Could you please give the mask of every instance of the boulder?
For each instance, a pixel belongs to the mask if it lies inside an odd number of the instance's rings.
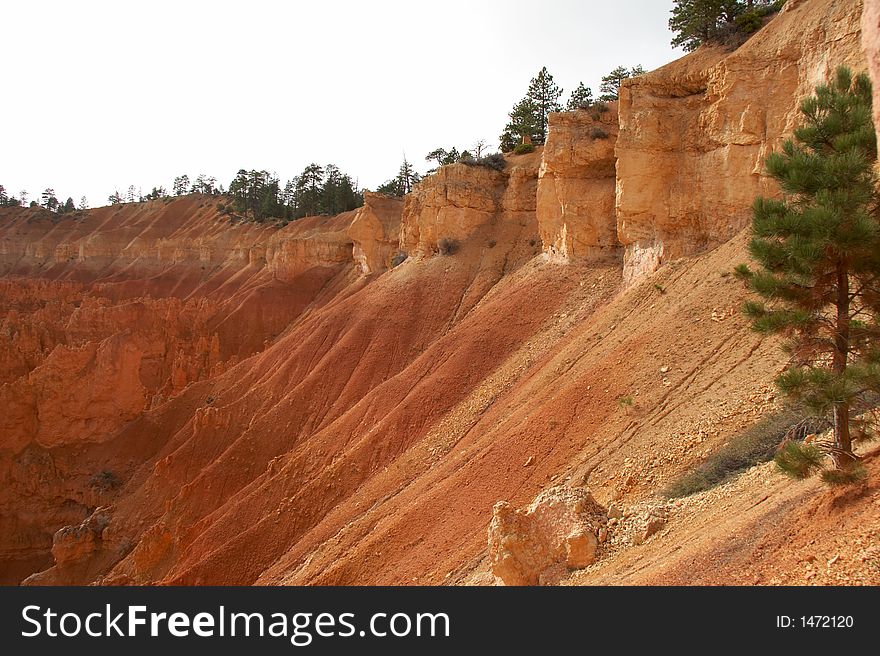
[[[598,532],[602,529],[606,512],[585,488],[569,488],[558,486],[541,493],[528,507],[518,510],[505,501],[496,503],[488,533],[489,558],[493,574],[506,585],[535,585],[554,582],[568,570],[586,567],[596,561],[599,541]]]

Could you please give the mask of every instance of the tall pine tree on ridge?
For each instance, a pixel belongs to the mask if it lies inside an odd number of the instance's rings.
[[[880,393],[880,221],[876,174],[877,145],[871,112],[872,98],[871,83],[866,74],[855,76],[846,68],[839,68],[830,84],[818,86],[815,94],[800,103],[805,124],[794,131],[794,140],[786,141],[781,153],[773,153],[766,161],[767,171],[779,182],[786,197],[782,200],[755,199],[750,255],[761,267],[756,272],[741,264],[736,271],[763,300],[748,302],[743,309],[756,331],[784,335],[791,363],[777,379],[779,389],[819,413],[832,416],[834,443],[829,452],[837,471],[855,470],[857,459],[852,448],[851,415],[855,402],[869,392]],[[810,466],[790,473],[805,476],[816,464],[812,458],[794,459]],[[832,471],[822,475],[831,483],[840,474]],[[791,462],[776,459],[784,470]]]
[[[509,114],[510,120],[499,139],[502,151],[506,152],[511,150],[520,143],[523,137],[528,137],[530,141],[543,144],[546,139],[548,121],[548,117],[551,112],[562,111],[562,106],[559,102],[563,90],[555,84],[553,77],[548,71],[546,67],[542,68],[530,82],[526,96],[515,105]]]

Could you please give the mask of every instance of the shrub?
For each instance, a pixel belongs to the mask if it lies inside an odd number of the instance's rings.
[[[593,126],[590,131],[590,137],[595,140],[600,139],[605,139],[609,137],[608,132],[602,128],[598,126]]]
[[[761,28],[763,24],[762,15],[759,11],[753,9],[753,10],[744,12],[736,17],[735,21],[738,29],[742,32],[747,34],[755,32]]]
[[[458,251],[459,245],[457,241],[450,238],[445,237],[438,240],[438,249],[440,254],[445,256],[452,255]]]
[[[825,425],[825,420],[810,417],[804,418],[802,410],[788,408],[775,413],[747,428],[731,438],[729,442],[712,453],[701,463],[670,483],[663,492],[664,496],[671,498],[685,497],[711,488],[732,476],[757,464],[773,459],[779,445],[787,437],[794,439],[803,439],[808,433],[817,431]]]
[[[506,166],[506,161],[502,153],[494,153],[477,160],[478,165],[494,169],[502,172]]]
[[[602,114],[608,112],[609,108],[608,104],[604,101],[598,101],[590,106],[591,113],[591,117],[595,120],[599,120]]]
[[[517,155],[521,154],[525,154],[534,152],[535,148],[533,144],[529,143],[523,143],[516,146],[513,151]]]
[[[118,477],[112,472],[105,470],[93,475],[89,480],[89,487],[99,492],[108,492],[116,489],[120,487],[122,483]]]
[[[459,162],[468,166],[478,166],[493,169],[499,171],[505,170],[506,162],[502,153],[495,153],[475,160],[471,155],[463,156],[459,159]]]
[[[632,396],[622,396],[618,398],[618,403],[619,407],[624,408],[632,407],[634,404],[634,400]]]
[[[408,253],[400,251],[394,256],[391,261],[391,267],[394,268],[404,262],[408,257]]]
[[[710,42],[717,45],[723,46],[728,50],[732,51],[738,48],[749,38],[750,34],[741,29],[735,21],[723,21],[715,28]]]
[[[735,21],[736,27],[743,33],[750,34],[760,29],[763,25],[763,19],[767,16],[779,11],[785,3],[784,0],[778,0],[767,5],[755,6],[751,10],[745,11],[736,16]]]

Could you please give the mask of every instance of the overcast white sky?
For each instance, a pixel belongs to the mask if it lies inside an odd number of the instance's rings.
[[[26,188],[33,200],[48,185],[62,198],[87,196],[92,207],[103,205],[113,188],[170,186],[174,175],[208,173],[226,185],[239,168],[275,170],[283,180],[295,176],[309,162],[335,163],[369,189],[394,175],[404,154],[424,172],[424,156],[436,146],[465,148],[482,137],[495,146],[512,104],[524,95],[530,78],[545,64],[566,94],[582,80],[598,95],[599,77],[618,65],[655,68],[683,54],[670,48],[667,22],[672,0],[619,0],[613,3],[578,0],[445,0],[438,2],[379,0],[240,1],[46,2],[4,2],[0,62],[3,96],[0,105],[0,183],[13,195]]]

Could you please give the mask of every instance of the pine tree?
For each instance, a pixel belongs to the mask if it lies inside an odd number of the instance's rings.
[[[571,111],[579,109],[587,109],[593,102],[592,90],[584,85],[581,81],[577,87],[572,93],[566,105],[566,110]]]
[[[602,77],[600,89],[602,93],[599,100],[606,101],[616,101],[619,97],[619,90],[622,82],[626,79],[644,74],[644,70],[640,64],[630,69],[622,66],[618,66],[607,75]]]
[[[419,177],[414,168],[404,156],[404,159],[399,170],[397,178],[398,182],[399,195],[404,195],[410,193],[414,185],[419,181]]]
[[[229,186],[229,194],[232,198],[232,205],[235,210],[245,216],[248,209],[248,175],[246,169],[240,169]],[[178,179],[176,177],[173,188],[177,196],[177,185]]]
[[[123,201],[121,196],[118,190],[112,193],[108,198],[108,203],[111,205],[121,204]]]
[[[411,192],[414,185],[420,181],[421,177],[415,170],[411,163],[405,157],[396,176],[379,186],[376,191],[379,193],[392,196],[403,196]]]
[[[280,190],[279,181],[276,175],[263,172],[265,174],[259,198],[258,220],[263,221],[269,218],[282,218],[284,213],[279,201]]]
[[[668,24],[669,28],[675,35],[671,43],[675,48],[680,46],[687,51],[692,51],[704,43],[722,42],[733,33],[746,34],[760,28],[763,17],[779,9],[782,3],[777,0],[674,0],[674,4]],[[749,20],[740,21],[741,17]]]
[[[55,191],[51,188],[46,188],[41,196],[41,206],[51,211],[56,211],[59,205],[59,201],[55,196]]]
[[[89,208],[88,202],[86,197],[82,196],[80,200],[80,203],[78,209],[81,210],[88,210]]]
[[[273,195],[272,183],[273,181],[268,172],[264,170],[251,170],[248,174],[248,199],[252,217],[256,221],[261,222],[268,216],[270,216],[273,205],[272,201],[277,199],[277,181],[275,187],[275,192]]]
[[[552,76],[548,71],[546,67],[542,67],[537,76],[531,80],[526,97],[531,100],[537,110],[536,118],[538,139],[538,143],[544,143],[546,137],[549,113],[562,111],[562,107],[559,103],[563,90],[556,85]]]
[[[324,169],[325,175],[321,196],[320,207],[323,214],[336,215],[354,209],[363,203],[350,176],[341,172],[338,167],[329,163]]]
[[[427,154],[425,158],[426,161],[435,161],[437,164],[437,168],[449,163],[449,152],[443,148],[436,148]]]
[[[76,208],[72,197],[68,197],[68,198],[64,203],[59,205],[58,212],[61,214],[65,214],[73,212],[77,209]]]
[[[692,51],[704,43],[709,41],[715,32],[720,12],[721,0],[676,0],[668,23],[669,28],[675,35],[671,43],[673,47],[683,47],[687,52]]]
[[[23,203],[16,197],[8,194],[4,187],[0,184],[0,206],[14,207],[18,206]],[[23,194],[26,192],[22,192]]]
[[[188,176],[186,174],[174,178],[172,189],[175,196],[180,196],[189,193],[190,183]]]
[[[341,171],[334,164],[328,164],[324,169],[325,174],[322,189],[320,207],[321,213],[331,215],[335,215],[342,212],[343,203],[341,198],[343,183]]]
[[[514,106],[509,115],[510,120],[499,139],[502,152],[509,152],[522,142],[525,136],[531,141],[538,141],[540,137],[538,118],[538,109],[530,98],[525,98]]]
[[[280,195],[280,201],[285,207],[285,218],[289,218],[294,216],[296,211],[296,195],[295,188],[297,179],[295,178],[286,182]]]
[[[854,404],[865,392],[880,392],[880,220],[878,213],[879,204],[874,167],[878,152],[871,112],[872,95],[870,79],[864,74],[854,77],[848,69],[840,67],[831,83],[817,87],[815,95],[803,100],[800,108],[804,122],[778,153],[771,154],[765,163],[769,174],[779,182],[785,195],[783,200],[756,198],[749,252],[761,268],[754,272],[742,264],[736,271],[764,301],[749,301],[743,309],[757,331],[784,335],[791,364],[777,379],[778,388],[820,413],[833,416],[834,446],[830,453],[837,469],[846,469],[854,464],[849,416]]]
[[[296,179],[297,212],[293,215],[298,218],[323,214],[322,200],[324,181],[324,167],[316,163],[310,163]]]
[[[250,217],[253,221],[261,222],[269,218],[286,218],[287,212],[285,205],[281,201],[280,181],[277,176],[264,170],[250,170],[240,169],[229,186],[229,195],[231,199],[230,207],[245,217]],[[201,189],[213,188],[212,178],[207,178],[196,186]]]
[[[217,193],[216,184],[216,178],[204,174],[200,174],[196,179],[191,188],[193,193],[199,193],[209,195],[213,195]]]
[[[563,90],[556,85],[552,76],[544,66],[539,72],[536,77],[531,80],[525,97],[515,105],[509,114],[510,119],[499,139],[502,152],[508,152],[525,140],[543,144],[546,138],[548,119],[549,113],[562,111],[562,106],[558,103]]]
[[[458,162],[461,155],[456,147],[452,147],[451,149],[447,150],[443,148],[437,148],[433,150],[426,155],[425,160],[430,162],[435,161],[438,166],[429,170],[429,174],[435,172],[439,167],[452,164]],[[485,147],[485,141],[478,142],[481,148]]]

